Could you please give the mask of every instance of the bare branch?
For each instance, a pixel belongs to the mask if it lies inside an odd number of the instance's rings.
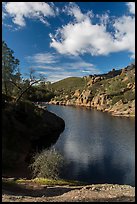
[[[36,83],[37,83],[42,80],[40,80],[39,78],[39,80],[32,82],[20,95],[16,100],[16,103],[20,100],[24,93],[26,93],[32,86],[33,85]]]
[[[10,82],[15,85],[18,89],[22,90],[23,89],[14,82],[15,81],[10,80],[6,82]]]

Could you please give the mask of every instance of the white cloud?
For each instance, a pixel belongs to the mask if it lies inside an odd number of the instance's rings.
[[[66,70],[71,71],[78,71],[81,75],[81,72],[87,72],[91,74],[99,73],[99,70],[95,68],[95,66],[91,63],[86,62],[80,58],[75,62],[63,63],[62,62],[62,67],[66,68]]]
[[[109,11],[107,11],[107,12],[101,15],[97,14],[96,13],[96,18],[98,18],[99,19],[101,24],[105,26],[107,26],[109,23],[110,19],[109,18],[109,13],[108,15]]]
[[[135,50],[135,18],[130,16],[124,16],[122,17],[118,19],[117,18],[114,24],[115,30],[115,36],[116,40],[114,41],[115,49],[120,51],[125,50],[127,50],[131,52],[132,54],[132,56],[134,56]]]
[[[93,14],[92,11],[88,11],[85,16],[83,13],[82,13],[77,5],[78,4],[76,4],[72,2],[71,3],[70,1],[69,6],[65,6],[63,10],[63,12],[64,12],[71,16],[75,16],[74,17],[76,21],[76,22],[80,22],[88,18],[88,17],[92,17]]]
[[[42,2],[8,2],[4,4],[5,11],[6,11],[8,15],[12,17],[13,24],[14,23],[22,27],[26,25],[25,18],[34,18],[38,19],[42,22],[48,24],[46,19],[44,18],[50,16],[55,16],[55,13],[53,9],[48,3]]]
[[[70,71],[69,73],[64,71],[64,72],[59,73],[59,72],[54,71],[54,75],[53,72],[46,72],[38,71],[38,74],[41,74],[46,76],[48,81],[51,81],[49,82],[53,83],[58,81],[72,76],[71,74],[72,74]],[[73,75],[75,75],[74,72]]]
[[[108,54],[109,50],[109,47],[112,47],[112,38],[110,34],[105,31],[105,27],[98,25],[94,25],[87,19],[83,21],[75,24],[73,24],[69,23],[60,30],[57,32],[60,32],[61,36],[60,42],[58,39],[55,39],[55,36],[51,35],[50,34],[52,41],[50,45],[60,52],[62,54],[68,54],[77,55],[85,53],[91,53],[91,55],[97,55],[104,54]]]
[[[49,65],[51,66],[41,65],[34,65],[33,67],[35,70],[35,67],[38,71],[40,69],[41,70],[45,70],[45,72],[49,71],[61,71],[65,69],[62,68],[57,66],[53,66]],[[44,71],[42,71],[43,72],[44,74]]]
[[[135,14],[135,2],[128,2],[127,5],[129,9],[130,13]]]
[[[36,73],[41,74],[46,76],[48,81],[54,82],[71,76],[74,77],[82,77],[86,75],[95,74],[99,74],[100,72],[95,66],[94,64],[84,61],[81,57],[77,56],[78,57],[67,57],[67,61],[64,57],[62,58],[56,54],[54,53],[38,53],[34,55],[26,57],[27,60],[31,66],[35,71]]]
[[[61,28],[58,29],[54,35],[50,33],[49,35],[51,40],[50,46],[56,49],[59,53],[63,54],[74,55],[76,56],[80,54],[89,53],[94,56],[97,55],[107,55],[113,52],[125,51],[125,50],[130,52],[132,56],[134,56],[135,48],[135,18],[130,16],[122,16],[121,18],[115,19],[113,26],[114,31],[112,35],[112,33],[107,31],[107,24],[111,23],[109,20],[108,14],[102,15],[102,19],[100,16],[100,23],[93,24],[92,21],[93,15],[89,17],[89,12],[85,14],[82,13],[79,7],[74,4],[70,4],[70,11],[68,7],[69,15],[74,15],[75,21],[71,22]]]
[[[55,63],[59,60],[57,59],[58,57],[53,54],[49,53],[38,53],[36,54],[35,55],[26,57],[26,58],[28,61],[40,64],[50,64]]]
[[[89,10],[84,14],[82,13],[79,7],[76,3],[72,2],[70,2],[68,7],[67,5],[65,8],[65,12],[69,15],[74,16],[75,20],[78,22],[80,22],[87,19],[95,17],[94,16],[94,15],[92,11],[93,10]]]

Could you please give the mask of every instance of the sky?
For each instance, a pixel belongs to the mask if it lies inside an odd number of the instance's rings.
[[[81,77],[89,75],[106,73],[114,68],[117,69],[121,69],[134,62],[135,58],[135,2],[47,2],[2,2],[2,38],[14,52],[14,56],[20,60],[20,70],[24,78],[27,77],[31,69],[35,70],[35,74],[39,77],[39,75],[43,75],[49,82],[55,82],[68,77]]]

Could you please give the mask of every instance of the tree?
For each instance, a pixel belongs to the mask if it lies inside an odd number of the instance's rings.
[[[29,78],[25,79],[21,79],[21,74],[19,70],[19,60],[14,57],[14,53],[10,48],[9,49],[7,45],[3,40],[2,45],[2,93],[5,94],[7,95],[5,96],[10,96],[15,97],[15,102],[16,102],[20,101],[31,88],[34,84],[36,84],[40,82],[44,84],[45,84],[45,78],[41,75],[40,74],[39,79],[35,77],[34,71],[32,68],[30,69]]]
[[[20,89],[20,94],[19,92],[17,99],[16,97],[16,102],[17,102],[24,96],[22,95],[26,95],[24,94],[29,91],[33,85],[39,83],[39,82],[43,82],[45,81],[45,77],[41,75],[40,75],[38,79],[36,77],[34,73],[36,72],[31,68],[30,71],[29,75],[29,79],[24,79],[21,84],[22,85],[18,86],[19,91]]]
[[[33,175],[34,179],[36,177],[41,178],[58,179],[59,179],[60,173],[65,161],[64,160],[63,156],[57,151],[53,148],[49,149],[45,149],[40,152],[41,153],[36,153],[33,157],[33,162],[29,167],[31,168]]]
[[[21,76],[19,69],[19,60],[14,57],[14,53],[10,48],[9,49],[7,45],[3,40],[2,42],[2,92],[5,94],[10,96],[13,95],[13,92],[16,92],[17,88],[18,87],[14,88],[16,87],[12,84],[15,83],[18,84],[20,82]],[[12,82],[14,83],[11,84],[11,82]]]

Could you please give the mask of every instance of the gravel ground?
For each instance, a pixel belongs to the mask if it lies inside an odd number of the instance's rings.
[[[3,187],[2,194],[2,202],[135,202],[135,187],[133,187],[126,185],[101,184],[90,185],[82,186],[50,186],[34,184],[32,185],[21,184],[21,186],[20,187],[12,188]]]

